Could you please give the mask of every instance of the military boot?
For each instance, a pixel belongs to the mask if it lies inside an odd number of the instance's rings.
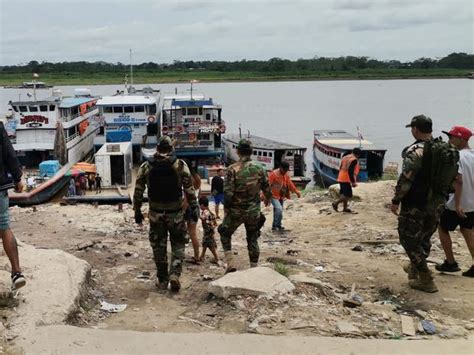
[[[418,271],[415,267],[411,262],[408,262],[403,265],[403,269],[408,275],[408,279],[411,280],[417,280],[418,278]]]
[[[438,291],[438,289],[435,283],[434,283],[432,274],[428,271],[429,272],[419,272],[418,275],[418,279],[416,280],[410,280],[409,282],[409,286],[414,289],[430,293],[433,293]]]
[[[234,261],[233,252],[231,251],[227,251],[223,254],[225,254],[225,258],[227,266],[225,273],[227,274],[228,273],[237,271]]]
[[[159,291],[166,291],[168,288],[168,283],[170,282],[166,281],[159,281],[159,279],[157,279],[155,284]]]
[[[174,274],[170,276],[169,280],[171,291],[176,292],[177,292],[180,290],[181,284],[180,286],[179,276],[175,274]]]
[[[250,262],[250,267],[253,268],[258,267],[258,262]]]

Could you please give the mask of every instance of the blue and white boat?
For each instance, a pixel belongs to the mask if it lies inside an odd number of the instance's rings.
[[[359,159],[360,171],[357,179],[360,183],[378,179],[382,177],[384,168],[384,158],[386,150],[375,146],[372,142],[355,136],[341,130],[314,130],[313,157],[314,178],[316,183],[324,186],[328,186],[337,183],[337,178],[342,157],[350,153],[353,148],[359,147],[362,151],[362,155]]]

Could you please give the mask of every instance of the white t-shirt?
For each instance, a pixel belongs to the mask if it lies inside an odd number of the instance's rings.
[[[463,182],[462,187],[461,202],[461,206],[465,212],[474,212],[474,149],[464,149],[459,152],[460,156],[458,173],[462,175],[462,180]],[[448,209],[455,210],[455,202],[454,193],[449,195],[449,199],[446,205]]]

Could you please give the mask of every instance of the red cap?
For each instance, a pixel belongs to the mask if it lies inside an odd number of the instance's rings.
[[[467,141],[473,134],[470,129],[460,126],[454,126],[449,132],[445,131],[441,131],[444,133],[448,135],[449,136],[457,137]]]

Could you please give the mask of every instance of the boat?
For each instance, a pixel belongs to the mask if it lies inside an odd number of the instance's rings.
[[[3,88],[8,89],[34,89],[32,90],[39,89],[46,89],[54,87],[52,86],[54,85],[49,85],[44,82],[38,81],[32,81],[28,82],[23,82],[23,83],[19,85],[15,85],[3,86]]]
[[[214,102],[212,98],[207,97],[203,94],[197,93],[190,92],[190,93],[168,95],[164,96],[161,110],[161,118],[158,129],[158,136],[169,136],[175,142],[175,150],[177,157],[186,160],[190,165],[194,169],[200,174],[201,178],[207,179],[216,173],[217,167],[222,165],[224,152],[222,144],[222,135],[226,129],[225,122],[222,118],[222,107]],[[156,146],[149,148],[143,148],[143,158],[150,159],[156,150]]]
[[[97,101],[97,105],[101,122],[99,131],[94,140],[95,151],[97,151],[106,143],[114,143],[130,141],[132,143],[133,161],[137,163],[142,160],[142,154],[141,150],[143,146],[152,146],[156,150],[158,125],[160,120],[160,105],[161,95],[159,90],[148,87],[138,90],[131,86],[126,86],[124,91],[118,91],[115,95],[109,96],[104,96]]]
[[[10,204],[28,205],[46,202],[62,189],[69,179],[67,173],[71,166],[83,159],[93,150],[93,139],[99,128],[99,123],[97,119],[98,110],[96,106],[97,98],[92,96],[90,89],[76,89],[74,97],[63,97],[60,90],[53,90],[53,96],[40,100],[36,100],[9,102],[12,114],[7,118],[9,128],[9,134],[13,147],[22,166],[26,168],[25,175],[34,182],[34,187],[30,191],[19,193],[10,192]],[[40,167],[45,161],[57,161],[58,165],[53,175],[45,176]]]
[[[244,138],[248,139],[252,142],[253,148],[251,159],[261,164],[265,169],[268,172],[278,168],[283,160],[288,162],[290,166],[288,173],[293,183],[299,188],[304,189],[311,179],[306,176],[306,165],[304,157],[306,152],[306,148],[277,141],[249,134],[244,137],[240,134],[230,134],[225,136],[223,140],[225,148],[225,160],[226,164],[231,164],[239,160],[236,148],[240,139]]]
[[[337,178],[342,157],[350,153],[354,147],[358,147],[362,150],[362,154],[359,159],[360,171],[357,178],[358,182],[366,182],[370,180],[377,180],[383,176],[385,149],[378,148],[371,142],[360,137],[359,138],[343,130],[315,130],[313,133],[314,138],[313,147],[313,165],[315,177],[314,178],[316,183],[325,187],[337,183]]]

